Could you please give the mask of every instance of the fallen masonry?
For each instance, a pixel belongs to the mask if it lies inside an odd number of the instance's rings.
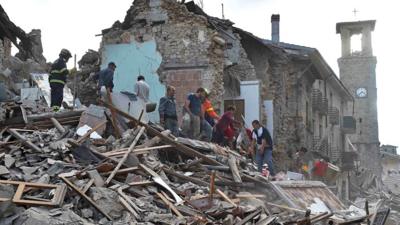
[[[125,112],[103,101],[101,105],[61,112],[32,114],[23,119],[23,115],[18,113],[0,124],[0,224],[61,224],[108,224],[294,224],[333,223],[337,224],[364,223],[382,224],[382,218],[386,219],[382,204],[368,207],[367,214],[364,206],[348,208],[330,191],[324,183],[315,181],[270,181],[257,172],[248,160],[233,150],[209,143],[172,136],[170,132],[155,124],[142,122]],[[121,128],[121,138],[115,138],[111,117],[115,117],[116,121],[126,121]],[[84,125],[88,126],[84,133],[77,134],[77,130]]]

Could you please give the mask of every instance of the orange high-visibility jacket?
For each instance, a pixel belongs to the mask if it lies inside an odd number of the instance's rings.
[[[207,115],[214,119],[218,119],[219,117],[217,113],[215,112],[213,108],[210,100],[209,99],[205,99],[204,103],[203,101],[203,106],[205,113],[209,114]]]

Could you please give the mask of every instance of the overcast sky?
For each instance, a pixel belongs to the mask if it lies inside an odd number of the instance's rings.
[[[335,33],[335,24],[338,22],[377,19],[375,30],[372,34],[373,50],[378,62],[377,67],[378,109],[380,140],[382,144],[389,144],[400,146],[400,136],[397,132],[400,125],[400,86],[400,79],[398,69],[400,48],[399,44],[400,34],[398,22],[400,17],[397,0],[238,0],[203,0],[206,13],[213,16],[221,17],[221,2],[225,7],[225,18],[230,20],[236,24],[234,25],[261,37],[270,39],[270,14],[281,14],[280,33],[280,39],[284,42],[317,48],[338,75],[337,59],[341,55],[340,36]],[[55,61],[61,48],[69,48],[79,59],[88,48],[98,50],[101,38],[94,35],[101,33],[101,30],[109,27],[117,20],[123,20],[133,0],[67,0],[0,0],[1,4],[8,14],[11,20],[27,32],[35,28],[42,29],[42,40],[46,61]],[[358,12],[355,17],[353,12],[355,8]]]

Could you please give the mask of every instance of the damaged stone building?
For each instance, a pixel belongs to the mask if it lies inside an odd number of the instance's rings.
[[[352,96],[317,50],[313,48],[280,42],[279,35],[275,30],[279,28],[279,15],[273,15],[271,19],[272,25],[272,40],[262,39],[238,28],[234,29],[240,34],[242,45],[255,68],[257,79],[262,82],[261,100],[266,111],[271,110],[273,117],[267,119],[266,124],[272,124],[275,143],[276,154],[290,160],[294,152],[301,147],[305,147],[310,150],[338,165],[341,163],[342,154],[346,148],[346,135],[355,131],[352,115],[351,106],[353,102]],[[287,169],[291,165],[285,165]]]
[[[0,4],[0,86],[5,85],[0,88],[0,99],[9,99],[13,97],[15,93],[19,94],[19,93],[24,81],[29,83],[30,77],[30,73],[35,72],[45,72],[47,67],[46,63],[46,59],[44,58],[41,40],[41,31],[37,29],[33,29],[31,32],[27,33],[11,21]],[[16,47],[18,51],[15,56],[10,55],[12,46]]]
[[[154,0],[148,1],[136,0],[128,11],[124,21],[115,23],[111,28],[103,30],[103,38],[100,51],[103,68],[110,61],[115,61],[118,66],[115,78],[115,88],[119,91],[132,91],[137,75],[144,75],[151,87],[150,101],[156,102],[164,95],[165,85],[173,85],[177,87],[177,99],[179,110],[183,105],[186,95],[201,86],[211,90],[211,97],[216,108],[222,112],[227,105],[234,104],[238,109],[236,118],[244,117],[247,126],[251,126],[251,120],[259,119],[270,129],[274,136],[276,153],[280,162],[288,162],[296,150],[303,146],[338,164],[345,149],[346,134],[354,131],[354,124],[343,123],[344,120],[352,120],[352,111],[347,108],[353,101],[353,97],[341,82],[317,50],[313,48],[279,42],[279,33],[275,33],[273,40],[264,40],[233,26],[233,22],[208,16],[193,1],[183,4],[170,0]],[[273,27],[279,27],[279,16],[274,15],[272,19],[274,23]],[[290,169],[290,163],[280,163],[282,169]],[[157,114],[152,119],[157,120]]]
[[[244,50],[241,46],[239,37],[233,31],[232,22],[207,16],[199,7],[192,2],[181,4],[172,0],[154,0],[148,1],[136,0],[128,11],[123,23],[117,22],[109,29],[104,30],[101,46],[102,63],[103,67],[110,61],[115,61],[118,67],[115,77],[115,90],[120,91],[133,91],[133,86],[138,75],[143,75],[151,87],[150,100],[156,103],[165,93],[165,85],[172,85],[176,87],[178,110],[180,110],[188,93],[195,92],[198,87],[203,87],[210,90],[215,109],[223,110],[224,99],[232,99],[240,94],[240,82],[256,80],[254,68],[248,59]],[[260,110],[246,108],[250,115],[244,115],[249,120],[258,119]],[[257,91],[250,98],[258,99]],[[153,118],[157,120],[156,112]]]

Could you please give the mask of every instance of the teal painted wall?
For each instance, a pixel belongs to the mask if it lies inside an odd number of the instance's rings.
[[[127,44],[115,44],[105,45],[102,54],[102,63],[101,68],[105,68],[110,61],[116,62],[117,68],[114,75],[114,91],[126,91],[133,92],[134,85],[139,74],[143,75],[145,77],[145,81],[150,85],[150,101],[158,103],[160,98],[165,95],[165,85],[160,83],[158,74],[156,72],[160,65],[162,60],[161,54],[156,49],[156,42],[152,40],[142,43],[134,42]],[[149,119],[154,122],[158,122],[159,119],[158,110],[149,114]]]

